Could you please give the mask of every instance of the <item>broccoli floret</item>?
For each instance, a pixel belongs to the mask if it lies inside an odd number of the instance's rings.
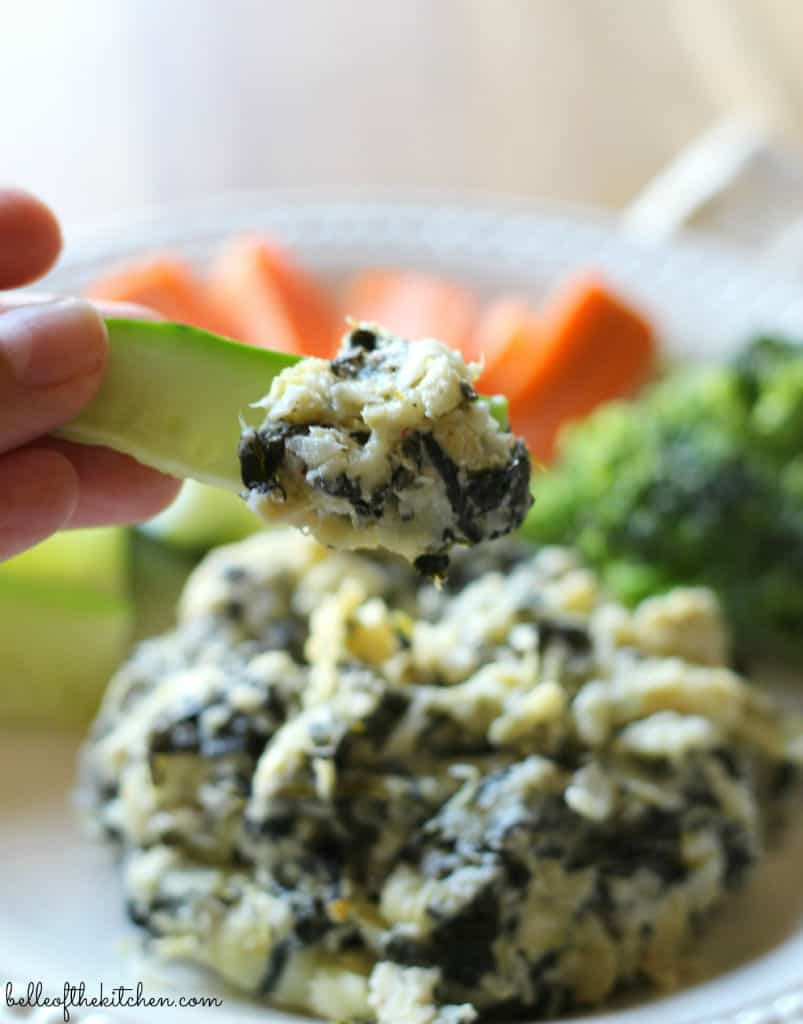
[[[803,347],[781,339],[758,338],[728,367],[691,369],[672,374],[638,401],[613,403],[564,432],[557,464],[534,482],[536,502],[524,526],[525,535],[540,543],[574,543],[622,600],[632,603],[678,583],[701,583],[716,589],[728,614],[737,651],[771,648],[803,658]]]

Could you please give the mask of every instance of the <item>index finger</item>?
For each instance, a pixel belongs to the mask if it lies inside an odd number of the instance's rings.
[[[62,241],[58,220],[48,207],[35,197],[21,190],[0,189],[0,289],[15,288],[27,284],[41,276],[53,265],[61,249]]]

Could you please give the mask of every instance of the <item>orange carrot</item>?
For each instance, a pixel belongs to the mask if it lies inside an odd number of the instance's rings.
[[[257,346],[325,357],[331,355],[335,346],[338,317],[333,304],[311,276],[295,264],[285,251],[261,237],[248,235],[234,238],[223,247],[213,265],[208,280],[208,296],[215,309],[232,323],[234,336]]]
[[[426,337],[434,337],[467,354],[471,355],[471,340],[478,313],[478,305],[471,293],[459,285],[438,276],[421,272],[384,269],[369,269],[359,274],[352,280],[345,293],[343,308],[344,314],[357,320],[373,321],[409,339],[416,340]]]
[[[134,303],[145,306],[161,314],[169,320],[183,323],[226,334],[230,333],[229,324],[214,311],[204,295],[203,285],[194,275],[190,267],[181,261],[168,255],[158,255],[132,263],[95,280],[85,293],[91,298]]]
[[[654,366],[655,342],[651,326],[641,315],[609,290],[596,275],[586,274],[570,280],[549,299],[540,313],[540,343],[534,347],[529,365],[521,370],[527,382],[509,406],[511,424],[514,430],[524,436],[535,458],[547,461],[553,456],[556,437],[561,426],[569,421],[581,418],[602,402],[631,394],[647,380]]]
[[[473,338],[473,348],[478,360],[481,356],[485,365],[475,385],[482,394],[503,394],[512,402],[522,394],[528,383],[527,367],[532,363],[535,348],[540,342],[540,328],[537,317],[531,306],[523,299],[513,296],[503,296],[489,304],[482,314]]]

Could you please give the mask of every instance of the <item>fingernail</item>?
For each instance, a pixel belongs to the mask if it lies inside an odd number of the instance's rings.
[[[54,301],[12,309],[0,315],[0,359],[5,359],[17,379],[24,387],[35,389],[55,386],[97,371],[103,365],[106,349],[106,329],[98,313],[89,303],[75,299],[61,299]]]

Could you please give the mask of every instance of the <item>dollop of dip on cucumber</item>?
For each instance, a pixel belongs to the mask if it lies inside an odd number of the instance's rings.
[[[266,413],[260,426],[244,429],[238,454],[250,505],[268,521],[288,522],[309,529],[321,542],[336,548],[383,548],[401,554],[427,576],[444,575],[454,544],[472,545],[510,533],[520,526],[532,502],[529,489],[530,463],[525,445],[495,418],[487,403],[480,400],[472,384],[476,368],[466,364],[459,353],[432,339],[410,343],[374,325],[357,325],[346,335],[335,359],[305,359],[279,373],[259,405]]]

